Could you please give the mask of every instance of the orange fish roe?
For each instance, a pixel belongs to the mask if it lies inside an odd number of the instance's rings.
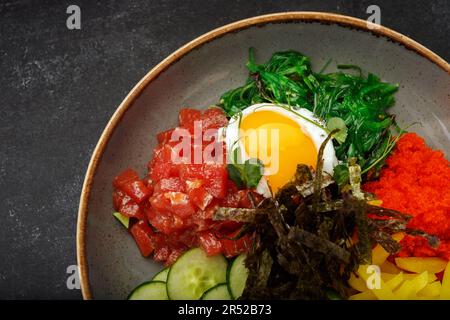
[[[440,151],[433,150],[427,146],[422,138],[414,133],[407,133],[400,138],[393,153],[387,158],[386,165],[382,170],[379,180],[367,183],[363,186],[364,190],[373,193],[383,201],[383,207],[385,207],[413,215],[408,227],[421,230],[439,237],[440,241],[439,247],[435,249],[430,247],[425,239],[421,237],[406,236],[401,243],[403,248],[399,256],[438,256],[450,260],[450,171],[449,162]]]

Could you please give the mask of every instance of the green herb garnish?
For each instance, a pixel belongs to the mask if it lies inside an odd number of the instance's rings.
[[[336,117],[333,117],[328,119],[327,124],[327,128],[330,132],[337,129],[339,130],[332,136],[337,140],[335,141],[339,142],[340,144],[344,143],[347,137],[347,127],[344,121],[340,118]]]
[[[258,184],[263,174],[264,166],[262,162],[258,159],[253,159],[255,158],[247,159],[243,164],[240,158],[240,148],[236,146],[233,150],[230,163],[227,166],[228,173],[231,180],[235,182],[238,188],[255,188]]]
[[[349,173],[348,166],[345,164],[340,164],[334,167],[333,178],[340,188],[345,185],[349,182]]]
[[[230,163],[227,167],[230,179],[236,183],[239,188],[255,188],[258,184],[262,176],[263,169],[263,165],[261,161],[257,159],[249,159],[244,162],[244,164]]]

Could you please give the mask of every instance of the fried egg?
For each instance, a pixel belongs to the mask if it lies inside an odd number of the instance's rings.
[[[296,109],[267,103],[251,105],[231,118],[225,132],[225,138],[228,156],[233,158],[235,154],[241,163],[249,159],[259,159],[264,166],[264,178],[274,193],[291,180],[295,173],[297,164],[304,164],[316,168],[319,148],[327,136],[324,123],[319,120],[312,112],[306,109]],[[333,175],[333,169],[338,163],[332,141],[330,139],[325,148],[323,154],[324,165],[322,170]]]

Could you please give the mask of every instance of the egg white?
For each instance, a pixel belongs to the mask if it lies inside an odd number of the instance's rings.
[[[228,125],[225,129],[225,140],[227,148],[227,152],[229,157],[233,156],[233,152],[239,145],[238,154],[239,161],[244,161],[249,159],[242,141],[239,136],[239,127],[241,120],[251,113],[263,111],[270,111],[278,113],[298,123],[300,129],[310,138],[318,152],[321,145],[327,137],[327,132],[320,127],[325,127],[325,124],[320,120],[310,111],[304,108],[288,110],[287,107],[281,107],[277,105],[268,103],[262,103],[249,106],[240,113],[233,116],[230,120]],[[323,157],[324,162],[323,167],[323,171],[332,175],[334,167],[338,164],[338,161],[335,154],[335,150],[331,139],[324,148]],[[304,117],[315,123],[310,122],[301,117]]]

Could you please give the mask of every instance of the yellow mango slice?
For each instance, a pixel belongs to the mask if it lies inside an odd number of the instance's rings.
[[[404,277],[404,279],[407,280],[414,280],[420,274],[406,274],[405,272]],[[437,280],[437,276],[436,275],[432,273],[428,273],[428,283],[431,283]]]
[[[368,289],[365,281],[361,278],[352,273],[349,278],[348,283],[352,288],[360,292],[367,291]]]
[[[445,270],[442,282],[440,297],[441,300],[450,300],[450,262],[448,262],[446,267]]]
[[[380,266],[384,263],[389,256],[390,254],[379,244],[378,244],[373,248],[372,253],[372,264]],[[398,242],[399,242],[405,237],[404,233],[397,233],[393,235],[392,234],[392,238]]]
[[[438,273],[444,270],[447,264],[447,261],[436,257],[409,257],[405,258],[395,258],[395,262],[398,267],[404,270],[415,273],[422,273],[426,271],[433,274]]]
[[[426,287],[428,283],[428,272],[424,270],[424,272],[417,276],[413,279],[404,281],[402,285],[398,289],[394,291],[395,298],[401,300],[408,300],[417,299],[417,293]]]
[[[381,271],[385,273],[393,274],[397,274],[401,272],[401,269],[400,269],[394,264],[389,261],[385,261],[380,267]]]
[[[381,277],[384,282],[386,282],[390,280],[396,276],[398,274],[394,274],[381,272]]]
[[[405,237],[405,233],[401,232],[397,233],[396,233],[392,235],[392,237],[395,241],[399,242]]]
[[[372,264],[380,266],[384,263],[389,256],[390,254],[379,244],[378,244],[373,248],[372,253]]]
[[[426,285],[423,289],[419,291],[417,295],[421,298],[424,297],[433,298],[437,298],[440,296],[442,284],[438,281],[436,281]]]
[[[381,206],[383,202],[382,200],[370,200],[366,202],[369,204],[375,206]]]
[[[395,299],[395,297],[392,291],[381,278],[381,274],[380,276],[380,288],[376,289],[378,288],[371,289],[371,291],[378,299],[383,300],[391,300]],[[367,272],[368,265],[360,265],[357,272],[361,279],[362,278],[367,284],[367,280],[374,275]]]
[[[363,292],[351,296],[350,295],[349,300],[377,300],[377,297],[371,292],[373,291],[368,290]]]
[[[381,272],[381,278],[386,282],[390,280],[396,276],[396,274],[393,274]],[[406,280],[414,280],[420,274],[404,273],[403,274],[403,279]],[[428,274],[428,283],[431,283],[437,280],[437,276],[435,274],[429,273]]]
[[[404,280],[404,276],[403,273],[399,273],[392,278],[390,280],[386,281],[386,285],[390,290],[394,290],[402,284]]]

